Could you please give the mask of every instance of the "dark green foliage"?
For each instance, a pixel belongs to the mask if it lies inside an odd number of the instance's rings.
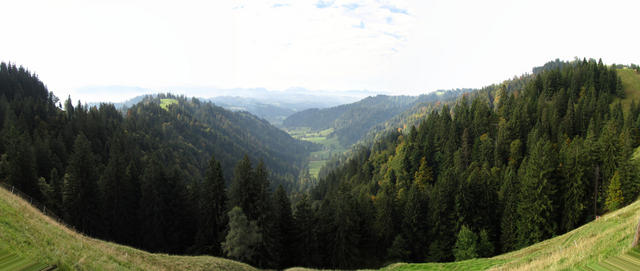
[[[552,236],[556,231],[557,224],[555,219],[557,212],[555,198],[557,190],[555,182],[556,178],[556,168],[558,163],[554,155],[558,152],[552,148],[552,144],[541,139],[533,148],[529,157],[524,160],[520,169],[521,183],[518,210],[518,219],[517,226],[520,246],[526,246],[543,240]]]
[[[349,206],[353,196],[365,193],[373,199],[374,216],[370,221],[378,247],[372,254],[361,248],[348,251],[347,257],[353,257],[356,252],[373,263],[383,264],[379,259],[400,258],[411,261],[448,261],[456,259],[454,249],[462,224],[477,235],[475,256],[489,257],[498,253],[515,249],[572,230],[605,211],[606,189],[615,171],[619,172],[624,202],[630,202],[626,195],[635,199],[638,194],[637,170],[629,161],[633,148],[638,145],[632,127],[638,124],[640,111],[635,104],[628,115],[618,103],[610,105],[614,99],[621,97],[621,85],[614,70],[593,60],[567,62],[556,61],[536,70],[534,74],[523,76],[464,95],[457,101],[434,109],[414,128],[382,136],[372,147],[358,149],[340,165],[325,172],[312,194],[316,200],[321,200],[318,218],[324,219],[325,213],[341,211],[338,207]],[[349,221],[328,219],[320,222],[319,239],[345,229]],[[366,239],[368,227],[352,227],[352,239]],[[342,267],[343,262],[332,262],[327,267]],[[322,247],[319,253],[325,259],[333,259],[332,255],[324,255]],[[353,244],[361,241],[353,240],[337,244]]]
[[[382,131],[389,127],[385,122],[389,121],[395,124],[405,121],[418,111],[423,110],[426,104],[438,101],[455,99],[459,94],[470,91],[470,89],[458,89],[444,92],[439,95],[434,93],[417,96],[394,96],[380,95],[373,97],[368,97],[358,102],[324,109],[309,109],[293,114],[283,121],[283,125],[290,128],[295,127],[308,127],[318,131],[333,128],[333,133],[344,146],[349,146],[366,137],[364,136],[373,137],[377,133]]]
[[[225,181],[222,174],[222,169],[220,164],[213,156],[209,162],[204,181],[199,187],[198,200],[198,229],[195,241],[195,250],[201,253],[218,256],[222,255],[222,251],[220,245],[223,239],[226,226],[226,209],[225,205],[226,201]]]
[[[236,206],[228,213],[229,221],[229,231],[222,245],[223,250],[228,257],[241,261],[248,262],[254,262],[258,256],[259,247],[262,242],[262,236],[255,221],[248,220],[241,208]]]
[[[640,144],[640,107],[633,102],[627,110],[614,100],[622,97],[621,84],[614,70],[594,60],[555,62],[528,75],[467,93],[458,99],[430,105],[415,104],[406,97],[376,97],[362,101],[363,108],[347,107],[333,123],[336,135],[346,144],[360,138],[365,131],[399,123],[411,128],[377,134],[374,145],[355,148],[348,158],[335,158],[308,195],[285,193],[299,190],[294,177],[303,171],[306,155],[315,147],[295,140],[283,132],[246,113],[233,113],[199,100],[163,94],[146,98],[123,113],[111,105],[92,107],[72,103],[70,98],[62,105],[37,78],[21,68],[0,63],[0,179],[15,185],[63,213],[67,222],[88,234],[158,252],[224,254],[264,268],[284,268],[295,265],[323,268],[376,268],[391,260],[418,261],[445,261],[473,257],[490,257],[573,229],[608,210],[636,200],[639,191],[637,163],[630,160],[634,149]],[[405,120],[389,119],[399,107],[411,105]],[[172,99],[178,102],[161,108],[161,99]],[[225,204],[225,175],[230,182]],[[331,122],[318,118],[318,126]]]
[[[487,230],[484,229],[480,231],[478,244],[477,246],[478,256],[481,257],[489,257],[493,255],[494,255],[494,246],[491,241]]]
[[[102,213],[104,230],[103,235],[119,243],[132,244],[137,244],[132,241],[136,239],[138,220],[137,213],[140,194],[140,185],[137,172],[133,172],[134,166],[131,158],[126,156],[127,150],[127,143],[123,134],[119,133],[112,138],[109,159],[106,167],[100,179]]]
[[[234,178],[229,190],[229,207],[232,208],[237,206],[244,210],[255,210],[254,199],[248,191],[251,187],[255,178],[251,162],[246,154],[243,159],[237,163],[234,172]],[[250,215],[253,220],[257,219],[257,215]]]
[[[453,251],[456,261],[459,261],[476,258],[478,257],[478,239],[477,235],[470,230],[467,226],[463,225],[460,230],[457,236],[457,240],[453,249]]]
[[[294,229],[295,225],[291,209],[291,204],[287,195],[283,187],[279,186],[274,195],[274,204],[273,229],[270,236],[273,238],[273,245],[270,249],[270,252],[272,259],[275,263],[275,267],[282,268],[293,266],[294,262],[294,246],[296,239],[294,239]]]
[[[406,240],[401,236],[403,235],[397,235],[393,241],[387,252],[387,253],[389,260],[394,261],[406,261],[409,257],[410,250]]]
[[[401,232],[406,241],[406,244],[409,250],[408,260],[415,262],[422,261],[427,258],[427,254],[429,245],[428,231],[429,233],[428,205],[428,195],[415,184],[413,184],[409,190],[404,209]]]
[[[294,218],[294,224],[295,226],[293,236],[295,241],[292,247],[294,256],[294,265],[301,266],[314,266],[318,263],[317,254],[317,240],[315,230],[316,225],[315,218],[308,195],[303,195],[301,199],[296,203],[293,214]]]
[[[140,222],[140,238],[141,246],[148,248],[153,251],[166,251],[168,247],[167,241],[164,232],[164,226],[170,218],[166,216],[168,212],[167,202],[163,201],[168,197],[169,190],[167,177],[157,157],[153,157],[144,170],[141,180],[141,190],[139,218]]]
[[[40,190],[37,183],[36,168],[35,161],[31,146],[29,145],[28,136],[26,133],[19,134],[16,128],[10,126],[3,130],[2,136],[5,141],[5,148],[6,152],[2,155],[0,162],[0,178],[4,179],[7,183],[12,185],[34,197],[40,198]]]
[[[609,211],[613,211],[618,209],[623,206],[624,200],[622,193],[620,181],[620,177],[618,172],[615,172],[609,183],[607,190],[606,201],[606,207]]]
[[[96,164],[95,159],[90,147],[90,143],[84,134],[79,134],[76,138],[66,171],[64,176],[63,195],[63,204],[65,216],[68,221],[82,232],[91,234],[95,234],[100,229],[98,188],[97,183],[98,175],[96,171]]]

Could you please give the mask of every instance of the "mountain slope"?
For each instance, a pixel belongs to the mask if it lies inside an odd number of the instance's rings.
[[[637,105],[625,113],[617,99],[624,99],[623,86],[614,69],[594,60],[574,62],[559,69],[547,70],[520,80],[519,87],[511,89],[504,85],[493,86],[462,96],[455,104],[430,113],[414,128],[388,135],[371,146],[358,149],[338,166],[321,176],[312,196],[318,203],[318,219],[330,225],[318,227],[322,241],[330,244],[319,243],[321,255],[332,260],[328,268],[376,267],[393,261],[444,262],[496,255],[516,250],[565,233],[589,222],[596,216],[633,202],[640,193],[637,168],[629,160],[634,148],[638,146],[636,123],[640,116]],[[327,248],[336,247],[352,254],[322,254]],[[458,241],[470,243],[468,252],[459,248]],[[332,230],[349,237],[331,239]]]
[[[460,89],[449,91],[441,91],[434,93],[417,96],[396,96],[380,95],[373,97],[368,97],[357,102],[324,109],[310,109],[296,113],[290,116],[283,121],[283,125],[289,129],[306,127],[316,131],[320,131],[333,128],[333,134],[343,145],[348,147],[361,139],[373,128],[416,106],[454,98],[460,94],[468,91],[468,89]]]
[[[631,250],[631,244],[635,233],[635,229],[640,218],[640,201],[637,201],[621,209],[604,215],[598,219],[562,235],[519,250],[485,259],[476,259],[459,262],[443,263],[408,264],[404,263],[393,264],[381,270],[504,270],[554,270],[575,269],[599,263],[610,257],[624,254]]]
[[[30,259],[44,263],[58,266],[59,270],[229,270],[248,271],[257,269],[245,264],[225,259],[206,256],[191,257],[187,256],[174,256],[163,254],[154,254],[124,246],[87,237],[69,229],[41,213],[21,198],[0,187],[0,249]]]

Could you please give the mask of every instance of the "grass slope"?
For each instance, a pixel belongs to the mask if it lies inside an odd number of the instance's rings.
[[[7,252],[3,250],[0,250],[0,271],[10,271],[14,270],[27,271],[40,271],[49,267],[45,264],[34,262],[29,260]]]
[[[640,98],[640,73],[638,73],[634,70],[628,69],[622,69],[617,70],[617,74],[622,79],[623,89],[625,93],[625,97],[622,101],[623,107],[628,110],[630,104],[632,100],[636,100],[636,104]]]
[[[51,265],[57,265],[60,270],[230,270],[247,271],[256,269],[248,265],[230,260],[206,256],[174,256],[163,254],[153,254],[132,248],[87,237],[73,231],[44,215],[20,198],[12,194],[3,188],[0,188],[0,251],[5,251],[19,257]]]
[[[485,259],[476,259],[451,263],[395,264],[381,269],[390,271],[411,270],[572,270],[576,269],[587,270],[586,266],[602,266],[601,263],[628,253],[632,250],[631,245],[635,229],[640,218],[640,201],[636,201],[631,205],[605,215],[600,218],[570,232],[516,251]]]

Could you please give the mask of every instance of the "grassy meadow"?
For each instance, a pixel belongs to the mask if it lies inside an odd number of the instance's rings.
[[[321,150],[309,154],[308,165],[310,176],[317,177],[320,170],[331,157],[331,156],[341,154],[347,151],[348,149],[341,145],[337,138],[331,134],[333,133],[333,128],[320,131],[313,131],[312,129],[304,127],[305,128],[299,128],[288,130],[287,131],[291,136],[297,139],[312,142],[322,146]]]
[[[625,97],[622,100],[623,109],[624,108],[628,110],[632,100],[639,101],[640,99],[640,73],[638,73],[634,70],[626,68],[617,70],[617,73],[620,77],[622,81],[623,89],[625,93]]]
[[[0,188],[0,251],[4,251],[32,261],[50,265],[57,265],[58,270],[225,270],[250,271],[256,269],[246,264],[226,259],[204,256],[175,256],[163,254],[154,254],[128,247],[87,237],[67,228],[41,213],[26,202],[3,188]]]

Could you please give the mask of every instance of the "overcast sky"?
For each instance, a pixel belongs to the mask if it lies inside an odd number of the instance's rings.
[[[136,93],[90,93],[80,90],[92,86],[126,86],[177,91],[182,87],[252,88],[261,87],[280,90],[292,87],[302,87],[313,90],[367,90],[396,94],[419,94],[441,89],[485,86],[526,72],[555,58],[569,60],[575,57],[601,58],[607,63],[640,63],[640,1],[545,1],[459,1],[445,0],[391,1],[365,0],[305,1],[301,0],[255,1],[228,0],[210,1],[57,1],[1,0],[2,20],[0,47],[0,60],[24,66],[35,72],[58,97],[70,95],[85,101],[101,100],[112,101],[123,100]]]

